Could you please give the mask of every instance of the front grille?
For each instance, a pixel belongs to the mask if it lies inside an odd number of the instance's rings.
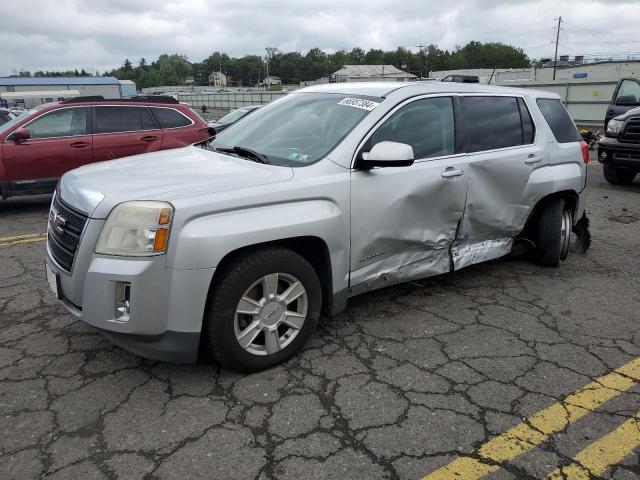
[[[48,244],[52,256],[61,267],[69,272],[71,271],[76,251],[80,242],[80,238],[87,220],[87,216],[77,211],[65,204],[55,194],[52,204],[51,210],[49,215]]]
[[[626,152],[617,152],[613,153],[613,159],[616,160],[625,160],[640,161],[640,153]]]
[[[637,118],[632,118],[627,121],[622,132],[620,136],[620,141],[625,142],[640,143],[640,117],[635,117]]]

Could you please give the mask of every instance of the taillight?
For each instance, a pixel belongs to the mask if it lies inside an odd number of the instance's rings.
[[[582,152],[583,160],[584,163],[587,164],[589,163],[589,152],[588,145],[584,140],[580,142]]]

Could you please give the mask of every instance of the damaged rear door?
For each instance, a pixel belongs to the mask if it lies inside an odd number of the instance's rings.
[[[536,142],[535,124],[523,98],[514,96],[466,95],[460,97],[461,129],[467,161],[468,191],[464,217],[452,253],[455,270],[477,263],[501,257],[511,252],[514,238],[521,232],[534,204],[527,187],[534,170],[548,165],[545,144],[541,141]]]
[[[363,144],[356,156],[356,166],[351,177],[351,286],[353,294],[388,285],[447,272],[451,269],[450,249],[464,210],[467,185],[465,157],[457,151],[454,115],[454,100],[450,95],[412,99],[397,107],[376,127]],[[410,167],[391,167],[362,170],[357,169],[357,159],[382,140],[408,144],[413,148],[415,161]]]

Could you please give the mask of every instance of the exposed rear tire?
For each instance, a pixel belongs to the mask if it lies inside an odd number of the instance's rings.
[[[603,173],[606,180],[610,183],[616,185],[630,185],[633,181],[636,175],[636,173],[628,169],[611,167],[612,166],[603,165]]]
[[[538,215],[535,236],[535,248],[533,252],[533,260],[537,265],[552,267],[557,267],[567,258],[570,246],[572,225],[572,214],[566,207],[565,200],[561,198],[557,198],[549,201],[544,205]]]
[[[270,247],[251,252],[234,259],[223,268],[213,285],[205,327],[205,338],[211,353],[220,363],[233,369],[248,372],[263,370],[284,362],[300,350],[312,334],[320,317],[322,302],[321,285],[315,270],[307,260],[297,253],[282,247]]]

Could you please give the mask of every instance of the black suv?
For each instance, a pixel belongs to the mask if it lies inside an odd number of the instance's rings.
[[[628,185],[632,183],[637,173],[640,173],[640,80],[627,78],[621,80],[615,90],[612,103],[609,107],[605,119],[606,137],[601,139],[598,148],[598,159],[603,165],[603,171],[605,179],[612,184]]]

